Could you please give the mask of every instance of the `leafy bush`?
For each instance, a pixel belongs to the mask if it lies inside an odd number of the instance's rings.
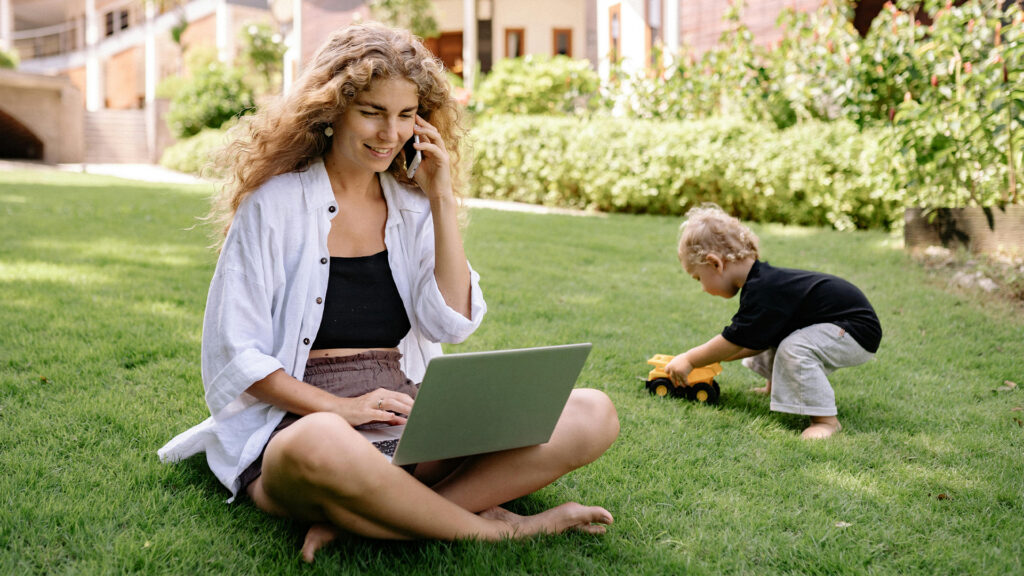
[[[163,99],[173,100],[184,87],[189,84],[189,79],[176,75],[171,75],[162,79],[156,86],[156,98]]]
[[[544,114],[573,113],[589,109],[596,100],[600,82],[597,74],[587,60],[576,60],[562,55],[552,56],[529,55],[521,58],[499,60],[482,82],[474,95],[477,110],[483,114]]]
[[[991,205],[1024,202],[1020,181],[1024,162],[1024,17],[1020,3],[997,0],[967,0],[956,6],[946,0],[898,0],[886,3],[863,39],[852,27],[853,0],[827,0],[815,12],[784,11],[779,21],[784,37],[770,49],[756,45],[741,19],[743,2],[733,3],[726,14],[726,28],[717,47],[697,57],[684,53],[676,56],[660,76],[652,77],[645,71],[626,75],[617,69],[605,87],[605,104],[617,114],[644,119],[695,120],[732,115],[785,128],[798,123],[841,120],[871,131],[882,127],[891,128],[880,132],[892,161],[894,195],[904,197],[910,205],[929,206]]]
[[[211,62],[203,66],[192,67],[193,75],[179,87],[171,102],[167,117],[168,124],[174,134],[179,137],[188,137],[197,134],[204,128],[220,128],[225,122],[252,109],[254,105],[254,96],[252,91],[243,80],[243,72],[239,69],[230,67],[218,62]]]
[[[174,144],[166,148],[160,160],[161,165],[170,169],[199,176],[213,178],[221,178],[224,174],[221,168],[212,163],[213,155],[227,144],[228,133],[226,129],[215,129],[205,128],[194,136],[180,140]]]
[[[618,212],[680,214],[699,202],[712,201],[746,220],[832,226],[838,229],[888,228],[901,218],[902,199],[894,192],[886,152],[881,149],[877,132],[860,132],[853,124],[808,122],[782,132],[770,125],[729,118],[687,122],[644,121],[632,119],[498,116],[479,121],[473,130],[472,194],[482,197]]]
[[[242,67],[251,71],[249,82],[252,86],[258,87],[257,92],[263,93],[273,91],[280,85],[283,71],[283,59],[286,48],[283,37],[267,23],[251,23],[242,27],[240,32],[241,48],[239,63]]]
[[[674,56],[660,74],[652,75],[646,69],[627,74],[618,64],[610,76],[611,80],[604,88],[604,104],[617,113],[639,118],[693,120],[722,116],[740,117],[754,121],[770,121],[781,127],[791,126],[797,119],[791,104],[786,98],[774,69],[775,52],[756,44],[750,30],[742,21],[742,1],[728,6],[724,19],[726,27],[717,46],[703,53],[699,59],[685,51]]]
[[[440,28],[435,15],[435,9],[431,0],[370,0],[369,5],[373,17],[396,27],[408,29],[415,35],[424,38],[431,38],[440,36]]]
[[[7,51],[0,49],[0,69],[16,69],[19,62],[17,52],[13,51]]]
[[[896,109],[892,139],[898,154],[894,156],[894,167],[901,185],[907,189],[908,204],[926,207],[988,206],[1024,201],[1019,180],[1024,158],[1024,17],[1018,4],[1010,5],[1005,11],[992,4],[969,2],[960,6],[948,6],[936,11],[932,25],[906,24],[906,34],[916,40],[907,47],[907,59],[916,63],[922,79],[917,87],[908,89]],[[893,22],[907,18],[894,8],[889,8]]]

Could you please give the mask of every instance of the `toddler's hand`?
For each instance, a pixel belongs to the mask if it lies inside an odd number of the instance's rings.
[[[685,358],[685,354],[681,354],[674,357],[665,367],[665,371],[672,379],[676,385],[683,385],[687,384],[686,378],[693,368],[690,362]]]

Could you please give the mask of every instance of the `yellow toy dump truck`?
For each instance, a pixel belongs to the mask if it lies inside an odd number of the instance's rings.
[[[697,367],[693,369],[687,378],[687,383],[677,386],[664,370],[666,365],[675,357],[671,355],[656,354],[646,362],[654,367],[649,373],[646,382],[646,387],[652,394],[663,397],[669,395],[705,403],[716,403],[720,396],[720,388],[714,377],[722,372],[722,367],[718,362],[702,367]]]

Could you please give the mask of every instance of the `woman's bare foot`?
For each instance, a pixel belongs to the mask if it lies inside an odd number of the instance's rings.
[[[478,514],[484,518],[500,521],[509,526],[508,537],[521,538],[537,534],[556,534],[572,529],[593,534],[604,534],[607,526],[613,523],[613,517],[608,511],[600,507],[583,505],[573,502],[569,502],[532,516],[522,516],[500,507],[494,507]],[[340,534],[339,529],[329,524],[313,524],[307,532],[301,552],[304,561],[312,564],[317,551],[337,538]]]
[[[316,552],[321,548],[336,539],[339,534],[338,529],[329,524],[315,524],[310,527],[305,537],[305,540],[301,552],[304,561],[308,563],[312,563]]]
[[[751,388],[750,391],[757,394],[766,395],[770,396],[771,392],[771,381],[767,379],[765,387],[761,387]]]
[[[823,439],[828,438],[841,430],[841,426],[836,416],[819,417],[817,416],[812,416],[811,419],[812,424],[802,432],[802,438],[807,439]]]
[[[606,526],[612,524],[614,520],[611,514],[603,508],[594,506],[586,506],[573,502],[568,502],[532,516],[521,516],[500,507],[495,507],[480,513],[481,517],[504,522],[511,527],[510,537],[519,538],[539,534],[557,534],[573,529],[592,534],[602,534],[606,532]]]

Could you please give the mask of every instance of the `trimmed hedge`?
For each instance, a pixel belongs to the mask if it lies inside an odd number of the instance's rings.
[[[862,130],[848,122],[807,122],[780,132],[771,126],[734,119],[716,119],[688,122],[649,121],[632,119],[529,116],[497,116],[480,120],[472,130],[473,160],[470,194],[480,197],[616,212],[678,214],[701,202],[714,202],[744,220],[833,227],[842,230],[857,228],[889,228],[901,220],[903,204],[891,177],[889,154],[883,149],[879,132]]]
[[[223,170],[213,164],[213,154],[224,148],[228,141],[227,130],[206,128],[194,136],[180,140],[174,144],[165,149],[160,160],[160,165],[173,170],[209,178],[220,178],[224,176]]]

